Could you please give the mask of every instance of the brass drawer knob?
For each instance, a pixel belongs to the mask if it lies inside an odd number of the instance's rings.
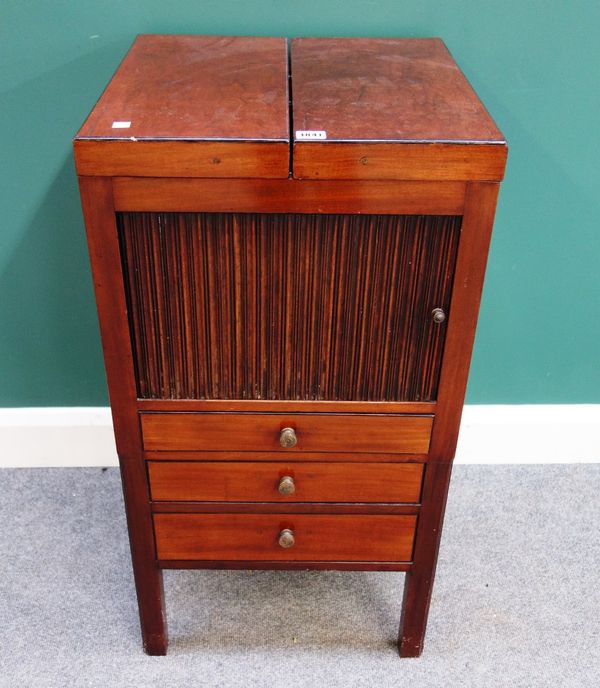
[[[278,541],[279,545],[283,548],[289,548],[293,547],[295,543],[295,539],[293,531],[289,529],[283,529],[279,535]]]
[[[280,445],[285,448],[289,448],[294,447],[297,443],[297,437],[294,429],[290,427],[286,427],[281,430],[280,435]]]
[[[281,495],[289,495],[294,494],[295,490],[295,483],[293,477],[285,475],[281,478],[278,486],[278,490]]]
[[[446,315],[443,309],[441,308],[434,308],[432,312],[432,316],[435,323],[439,324],[443,323],[446,319]]]

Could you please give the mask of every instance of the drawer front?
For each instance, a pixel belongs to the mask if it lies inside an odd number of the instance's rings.
[[[411,560],[416,520],[416,516],[400,515],[368,515],[246,514],[155,514],[154,520],[158,560],[235,560],[258,561],[406,561]]]
[[[288,464],[281,462],[158,462],[148,462],[150,486],[152,499],[156,501],[216,501],[249,502],[391,502],[416,503],[420,498],[423,465],[414,463],[312,463],[300,462]]]
[[[291,414],[181,413],[140,413],[144,449],[148,451],[276,451],[288,455],[298,452],[337,452],[427,454],[434,416],[334,414]],[[294,431],[282,437],[282,431],[287,428]],[[281,446],[291,437],[288,446]]]

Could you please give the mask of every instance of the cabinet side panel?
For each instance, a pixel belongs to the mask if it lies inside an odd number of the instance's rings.
[[[457,257],[451,307],[452,316],[449,320],[440,378],[437,410],[429,458],[434,461],[449,461],[454,457],[458,436],[476,327],[499,188],[497,183],[470,183],[467,190],[461,233],[460,248]]]
[[[461,221],[459,216],[208,213],[160,213],[126,212],[118,214],[132,339],[137,371],[139,397],[149,399],[261,399],[284,400],[427,401],[435,400],[446,325],[434,323],[431,314],[434,307],[448,310]]]
[[[141,436],[135,404],[135,385],[123,282],[120,269],[119,240],[114,210],[111,179],[83,177],[79,181],[100,324],[117,448],[119,456],[131,550],[144,647],[149,654],[165,654],[167,641],[162,576],[155,557],[155,545],[145,464],[141,454]]]

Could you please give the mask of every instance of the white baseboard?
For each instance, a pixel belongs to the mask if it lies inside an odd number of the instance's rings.
[[[0,408],[0,467],[68,467],[117,466],[118,462],[113,432],[111,415],[109,407],[49,407],[45,408]]]
[[[600,404],[587,405],[468,405],[464,407],[455,463],[487,464],[520,463],[538,464],[555,463],[600,463]]]
[[[490,464],[530,463],[600,463],[600,442],[597,435],[600,425],[600,404],[592,405],[515,405],[465,406],[455,463]],[[118,466],[109,408],[59,407],[55,408],[0,408],[0,467],[67,467]]]

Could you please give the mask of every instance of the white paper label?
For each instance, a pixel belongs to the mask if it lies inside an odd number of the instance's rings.
[[[112,126],[112,128],[119,129],[123,129],[130,128],[132,122],[128,121],[113,121]]]
[[[326,131],[312,130],[296,130],[296,140],[323,140],[327,138]]]

